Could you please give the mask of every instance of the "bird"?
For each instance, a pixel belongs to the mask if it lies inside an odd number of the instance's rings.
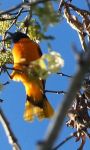
[[[39,120],[47,119],[52,118],[53,114],[54,114],[54,110],[50,103],[49,102],[46,96],[44,91],[45,89],[45,81],[38,78],[39,77],[33,77],[36,79],[34,80],[31,78],[30,77],[27,72],[26,69],[30,64],[30,62],[34,61],[38,59],[42,56],[42,53],[39,45],[28,37],[26,34],[19,31],[13,33],[9,32],[8,33],[8,34],[11,39],[13,43],[12,53],[14,61],[13,67],[14,69],[10,75],[12,80],[19,81],[24,85],[26,94],[26,98],[24,114],[23,116],[25,121],[30,121],[32,122],[36,116]]]

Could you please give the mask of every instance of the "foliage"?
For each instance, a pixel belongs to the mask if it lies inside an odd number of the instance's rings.
[[[4,40],[8,35],[7,36],[7,31],[11,29],[14,25],[16,27],[16,31],[19,30],[27,34],[30,38],[31,39],[36,42],[40,42],[42,39],[45,40],[52,40],[55,38],[51,35],[46,35],[46,31],[48,30],[49,26],[53,26],[60,21],[60,16],[56,10],[55,9],[54,5],[57,1],[55,0],[54,2],[48,1],[47,2],[35,5],[30,6],[32,7],[27,7],[27,10],[21,9],[17,12],[17,11],[13,13],[12,12],[8,13],[6,13],[0,16],[0,34]],[[43,55],[41,59],[32,63],[32,65],[34,69],[32,69],[36,75],[41,77],[39,78],[45,78],[49,75],[47,74],[55,73],[60,67],[60,57],[61,57],[58,53],[52,52],[51,53]],[[7,40],[3,41],[0,42],[0,50],[1,48],[0,57],[0,65],[2,66],[8,64],[13,63],[13,57],[11,51],[11,39],[10,41],[7,37]],[[18,19],[19,17],[20,15],[22,19]],[[25,10],[25,16],[23,13]],[[30,73],[30,69],[29,67],[29,71]],[[1,14],[3,12],[2,10]],[[4,49],[6,50],[3,50]],[[54,60],[56,61],[53,61]]]
[[[42,30],[40,25],[39,22],[36,21],[36,19],[32,19],[28,20],[25,18],[25,20],[18,22],[17,23],[17,30],[19,30],[19,27],[23,33],[24,32],[27,30],[27,34],[30,38],[32,40],[36,42],[37,42],[43,39],[44,40],[49,40],[50,38],[50,40],[54,39],[54,37],[50,35],[51,36],[48,35],[46,36],[43,30]],[[28,31],[27,29],[28,27]]]
[[[56,11],[54,7],[52,2],[48,1],[49,2],[44,3],[44,5],[40,5],[37,7],[38,6],[34,6],[34,10],[36,17],[37,15],[42,25],[44,31],[45,29],[46,31],[49,26],[53,26],[60,21],[60,13],[59,15],[58,11]]]
[[[43,56],[39,59],[35,61],[31,62],[30,66],[26,69],[29,69],[27,70],[30,77],[30,78],[34,78],[39,77],[41,79],[46,79],[50,74],[58,72],[63,66],[64,65],[64,61],[59,53],[55,52],[56,51],[51,51],[50,53],[42,55]]]
[[[13,62],[13,57],[11,51],[8,50],[4,52],[2,51],[0,51],[0,66],[2,66],[6,64],[12,64]]]
[[[4,36],[5,32],[8,30],[11,25],[13,21],[11,18],[11,15],[7,14],[3,14],[5,15],[0,16],[0,36]]]

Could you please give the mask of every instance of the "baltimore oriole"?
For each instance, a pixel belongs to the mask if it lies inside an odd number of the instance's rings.
[[[25,106],[24,119],[28,121],[32,121],[34,118],[34,116],[36,116],[40,119],[53,117],[52,116],[54,112],[54,111],[52,107],[48,101],[45,95],[44,90],[45,86],[45,82],[41,80],[38,78],[35,80],[30,79],[30,78],[25,70],[26,66],[27,68],[29,64],[30,66],[30,62],[36,60],[42,56],[42,53],[40,48],[38,44],[31,40],[26,34],[19,32],[12,33],[8,32],[9,35],[10,33],[10,36],[14,44],[12,51],[13,56],[14,60],[14,69],[12,73],[11,72],[11,77],[13,80],[20,81],[22,82],[25,88],[26,94],[27,96]],[[18,71],[16,70],[20,70],[20,72]]]

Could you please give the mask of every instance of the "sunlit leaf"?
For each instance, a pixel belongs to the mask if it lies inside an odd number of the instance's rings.
[[[11,63],[13,63],[13,57],[11,51],[8,50],[4,52],[0,51],[0,66]]]
[[[10,27],[13,20],[7,20],[11,18],[11,15],[7,14],[4,15],[0,16],[0,34],[1,36],[4,35],[8,28]],[[4,22],[3,20],[4,18]]]
[[[28,70],[28,75],[29,73],[30,78],[35,78],[37,77],[41,79],[46,79],[50,74],[58,72],[64,65],[64,61],[59,53],[58,53],[54,51],[51,52],[47,54],[44,54],[41,58],[35,61],[31,62],[31,63],[27,70]]]

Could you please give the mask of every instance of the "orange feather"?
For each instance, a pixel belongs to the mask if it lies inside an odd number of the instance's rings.
[[[17,33],[11,34],[11,38],[12,38],[14,42],[14,46],[12,50],[12,52],[14,60],[14,68],[22,71],[18,71],[14,70],[11,75],[11,77],[13,80],[20,81],[22,82],[25,88],[26,93],[27,97],[25,105],[24,119],[28,121],[32,121],[34,118],[34,116],[37,116],[40,120],[45,118],[49,118],[53,116],[54,112],[53,108],[52,107],[48,101],[43,91],[44,91],[44,82],[38,79],[38,78],[35,80],[30,79],[26,71],[26,66],[27,68],[30,63],[30,62],[36,60],[42,56],[42,54],[39,45],[33,41],[28,38],[27,35],[25,38],[25,34],[24,34],[20,32],[15,32]],[[13,39],[16,38],[15,40]]]

